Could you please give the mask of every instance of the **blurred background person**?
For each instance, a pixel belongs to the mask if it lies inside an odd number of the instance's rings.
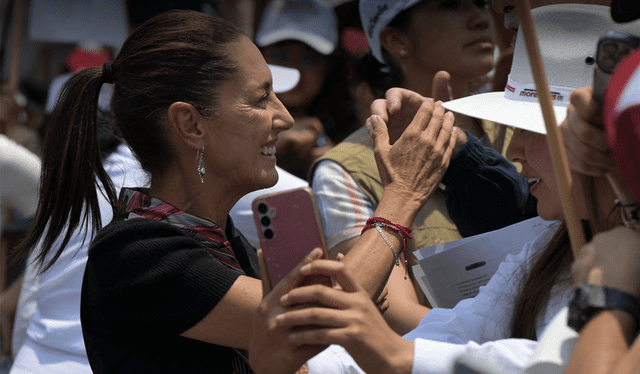
[[[317,0],[271,0],[267,3],[255,36],[255,42],[260,48],[267,63],[294,68],[300,71],[300,81],[291,91],[277,95],[295,118],[296,123],[291,130],[281,135],[277,145],[278,166],[301,178],[307,179],[308,168],[314,160],[361,125],[358,122],[357,109],[348,84],[349,57],[339,45],[338,19],[333,8]]]

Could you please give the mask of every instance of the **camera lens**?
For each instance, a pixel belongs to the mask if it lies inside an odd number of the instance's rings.
[[[267,239],[272,239],[274,236],[274,232],[272,231],[274,230],[268,229],[264,231],[264,237]]]
[[[261,224],[264,226],[269,226],[271,223],[271,221],[269,217],[264,216],[264,217],[261,218]]]
[[[609,55],[611,55],[615,53],[618,49],[618,48],[617,44],[613,43],[609,42],[611,43],[606,43],[603,47],[604,52]]]
[[[257,208],[259,213],[264,214],[268,211],[268,208],[266,204],[264,203],[259,203]]]

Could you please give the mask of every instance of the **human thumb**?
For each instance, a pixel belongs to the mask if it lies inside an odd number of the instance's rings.
[[[436,101],[440,101],[444,102],[449,101],[453,99],[452,94],[450,83],[451,76],[448,72],[444,71],[439,71],[433,76],[432,87],[432,98]]]

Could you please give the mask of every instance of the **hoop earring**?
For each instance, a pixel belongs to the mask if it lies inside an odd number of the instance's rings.
[[[205,169],[203,161],[204,147],[203,145],[202,150],[203,151],[198,151],[197,154],[197,159],[199,159],[198,168],[197,168],[200,180],[203,185],[204,181],[203,179],[205,174]]]

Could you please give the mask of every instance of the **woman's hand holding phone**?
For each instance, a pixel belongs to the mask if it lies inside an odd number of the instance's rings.
[[[294,328],[280,325],[275,321],[276,317],[290,309],[282,303],[281,298],[291,290],[301,285],[308,276],[300,271],[303,266],[323,257],[322,249],[316,248],[272,289],[268,277],[262,276],[263,300],[254,313],[253,324],[253,333],[249,351],[250,366],[256,374],[280,374],[295,373],[306,361],[326,348],[324,345],[313,345],[299,344],[290,340],[289,336],[294,332]],[[262,250],[258,250],[258,255],[261,274],[266,274],[267,267]]]
[[[317,284],[292,288],[280,300],[286,311],[275,317],[275,322],[282,328],[292,331],[288,338],[291,344],[299,346],[339,344],[347,350],[365,372],[369,373],[410,372],[413,364],[413,343],[404,339],[390,328],[365,290],[342,262],[326,260],[315,260],[300,268],[300,273],[307,276],[311,275],[335,278],[339,287],[329,287]]]

